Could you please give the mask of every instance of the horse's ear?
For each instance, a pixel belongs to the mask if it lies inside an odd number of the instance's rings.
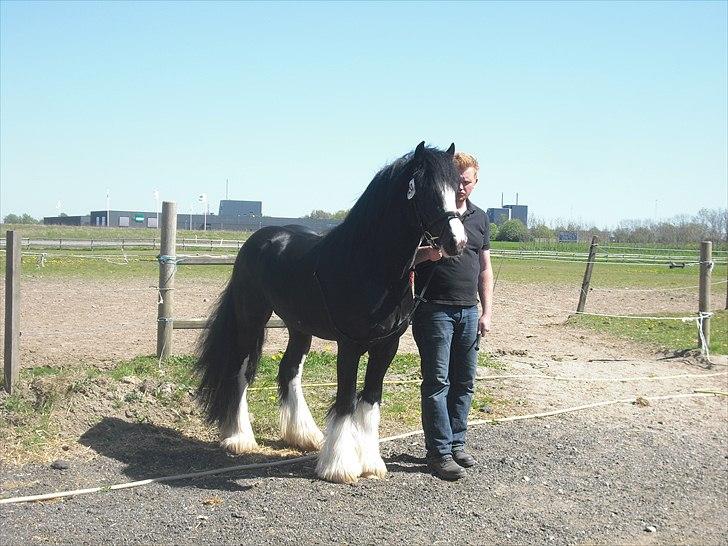
[[[425,141],[423,141],[416,147],[414,155],[414,159],[418,161],[422,160],[424,152],[425,146]]]
[[[454,156],[455,150],[455,144],[453,143],[452,142],[450,146],[446,151],[446,153],[451,156]]]

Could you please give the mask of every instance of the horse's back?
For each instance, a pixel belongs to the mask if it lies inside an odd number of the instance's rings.
[[[332,334],[328,329],[328,321],[315,275],[319,257],[319,244],[323,237],[315,232],[303,226],[288,225],[265,227],[255,232],[241,248],[233,274],[241,286],[247,284],[249,288],[264,297],[277,315],[282,318],[288,327],[319,337],[330,339]]]
[[[271,261],[280,265],[286,262],[295,262],[305,257],[318,243],[323,237],[305,226],[293,225],[284,226],[268,226],[260,229],[253,233],[240,250],[238,260],[249,258],[264,259],[264,261]]]

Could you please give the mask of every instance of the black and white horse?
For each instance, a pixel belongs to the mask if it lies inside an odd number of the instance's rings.
[[[273,311],[285,322],[290,338],[280,365],[278,377],[281,437],[288,444],[304,450],[320,449],[316,471],[318,476],[331,482],[356,482],[359,476],[383,477],[387,471],[379,450],[379,425],[383,378],[396,352],[414,306],[408,275],[417,249],[423,240],[439,245],[444,255],[459,255],[467,239],[456,209],[455,196],[460,176],[453,162],[454,144],[446,152],[425,146],[423,142],[413,151],[380,170],[341,224],[323,237],[299,226],[267,227],[256,231],[240,249],[229,284],[222,294],[200,341],[197,369],[202,379],[198,394],[210,422],[219,425],[222,446],[234,454],[244,453],[257,447],[249,419],[246,390],[256,375],[267,323]],[[328,414],[325,439],[312,417],[303,396],[300,373],[313,336],[338,342],[336,399]],[[356,381],[359,359],[367,351],[369,355],[363,390],[357,396]]]

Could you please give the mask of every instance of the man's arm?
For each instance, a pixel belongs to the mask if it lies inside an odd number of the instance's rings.
[[[489,250],[479,250],[480,271],[478,281],[478,291],[482,309],[482,313],[479,319],[478,328],[478,332],[481,336],[490,331],[491,327],[493,288],[493,275]]]

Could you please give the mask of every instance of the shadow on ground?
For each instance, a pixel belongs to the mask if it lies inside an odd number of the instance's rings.
[[[101,455],[124,464],[123,474],[135,480],[199,472],[242,465],[281,461],[287,458],[257,453],[235,457],[228,454],[215,442],[208,442],[188,437],[173,429],[146,423],[135,423],[116,418],[107,417],[82,435],[79,442]],[[239,485],[236,481],[242,478],[261,477],[293,473],[301,477],[313,477],[313,461],[306,461],[300,463],[277,467],[249,470],[240,470],[211,476],[167,482],[172,486],[188,486],[192,483],[201,488],[234,491],[246,490],[250,488]]]
[[[147,423],[135,423],[116,418],[107,417],[84,433],[79,440],[81,444],[90,448],[100,455],[124,463],[123,474],[134,480],[199,472],[241,465],[283,461],[290,458],[258,453],[239,456],[232,456],[223,451],[216,442],[207,442],[185,436],[177,430]],[[316,479],[314,472],[315,460],[309,459],[288,465],[248,470],[238,470],[211,476],[167,482],[173,487],[194,485],[199,488],[232,491],[243,491],[251,488],[237,483],[241,478],[258,478],[271,476],[291,478]],[[395,473],[428,473],[425,459],[403,454],[383,458],[389,471]],[[285,447],[279,442],[273,442],[268,446],[275,449]]]

